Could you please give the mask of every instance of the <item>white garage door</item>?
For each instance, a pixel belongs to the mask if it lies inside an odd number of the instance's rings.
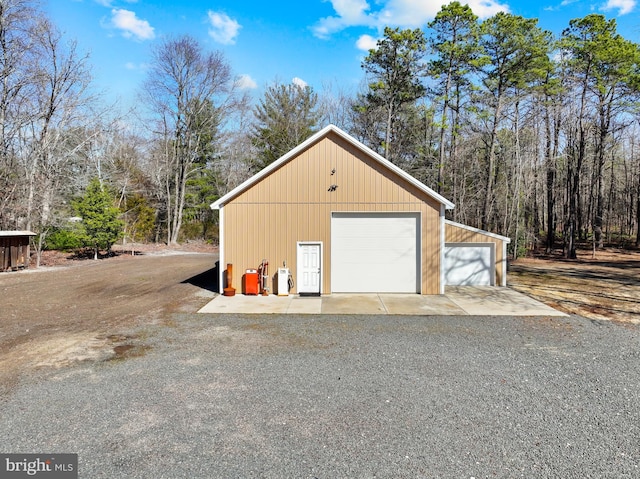
[[[464,285],[489,286],[495,284],[494,277],[495,259],[495,245],[492,243],[462,243],[458,244],[447,244],[445,248],[445,285]]]
[[[419,243],[419,213],[333,213],[331,224],[331,292],[401,292],[414,293],[420,292]]]

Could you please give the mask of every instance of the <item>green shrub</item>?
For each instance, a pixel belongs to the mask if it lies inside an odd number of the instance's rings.
[[[50,250],[70,251],[78,249],[84,246],[82,238],[78,232],[68,229],[59,229],[52,232],[47,235],[45,243],[45,249]]]
[[[184,241],[191,240],[202,239],[203,233],[203,228],[202,223],[194,221],[194,222],[183,223],[180,232],[180,236],[179,240],[182,242]]]

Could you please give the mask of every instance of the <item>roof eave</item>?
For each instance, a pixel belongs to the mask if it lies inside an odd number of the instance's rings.
[[[481,234],[510,243],[511,239],[508,237],[483,230],[473,227],[459,223],[449,220],[445,220],[445,223],[454,226],[462,228],[472,232]]]
[[[37,234],[33,232],[24,230],[19,231],[15,230],[11,230],[9,231],[0,231],[0,237],[7,237],[28,236],[36,236]]]

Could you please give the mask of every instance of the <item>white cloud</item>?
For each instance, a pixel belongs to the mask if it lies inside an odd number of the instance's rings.
[[[366,0],[331,0],[334,9],[339,16],[348,19],[358,19],[362,17],[365,13],[370,8]]]
[[[378,25],[390,25],[415,28],[422,26],[435,17],[442,5],[449,2],[426,1],[416,0],[388,0],[378,15]]]
[[[360,36],[356,42],[356,47],[360,50],[367,52],[370,50],[377,48],[377,39],[369,35],[364,34]]]
[[[113,6],[114,0],[93,0],[98,4],[109,8]],[[122,0],[126,3],[137,3],[138,0]]]
[[[606,11],[613,10],[617,9],[620,16],[630,13],[635,9],[636,4],[636,0],[608,0],[606,4],[602,6],[602,10]]]
[[[127,70],[138,71],[146,70],[147,69],[149,65],[146,63],[141,63],[137,64],[133,62],[126,62],[124,66]]]
[[[127,38],[135,38],[139,40],[147,40],[155,38],[154,28],[145,20],[138,19],[135,12],[123,9],[113,9],[111,22],[114,27],[122,31],[123,36]]]
[[[474,13],[481,19],[485,19],[494,15],[500,12],[510,12],[510,7],[506,4],[500,3],[495,0],[469,0],[467,3]]]
[[[433,19],[440,10],[442,6],[448,4],[448,0],[427,1],[423,0],[373,0],[373,5],[378,8],[374,11],[366,0],[330,0],[336,15],[322,18],[312,28],[315,35],[321,38],[327,38],[331,34],[352,26],[362,26],[373,27],[381,30],[385,26],[396,26],[406,28],[414,28],[421,27]],[[509,7],[498,0],[468,0],[468,4],[476,15],[483,19],[491,16],[500,11],[509,12]],[[636,1],[634,0],[608,0],[613,2]]]
[[[318,22],[312,29],[315,35],[321,38],[326,38],[332,33],[339,31],[349,26],[366,25],[370,25],[373,19],[370,15],[366,13],[370,7],[366,0],[330,0],[330,1],[337,16],[333,16],[322,18]]]
[[[257,85],[256,81],[247,74],[243,74],[236,78],[235,83],[238,88],[242,90],[249,89],[256,89]]]
[[[294,77],[291,83],[301,88],[306,88],[308,85],[309,84],[300,78],[296,77]]]
[[[241,26],[236,20],[232,19],[224,13],[219,12],[209,11],[208,16],[210,24],[209,35],[217,42],[223,44],[235,44],[235,37],[237,36]]]

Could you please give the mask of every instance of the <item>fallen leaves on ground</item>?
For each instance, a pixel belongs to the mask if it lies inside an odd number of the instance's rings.
[[[507,280],[509,286],[566,313],[580,315],[591,319],[610,320],[640,324],[640,252],[615,249],[602,250],[597,251],[594,258],[591,251],[580,251],[576,260],[568,260],[556,257],[523,258],[511,263]]]

